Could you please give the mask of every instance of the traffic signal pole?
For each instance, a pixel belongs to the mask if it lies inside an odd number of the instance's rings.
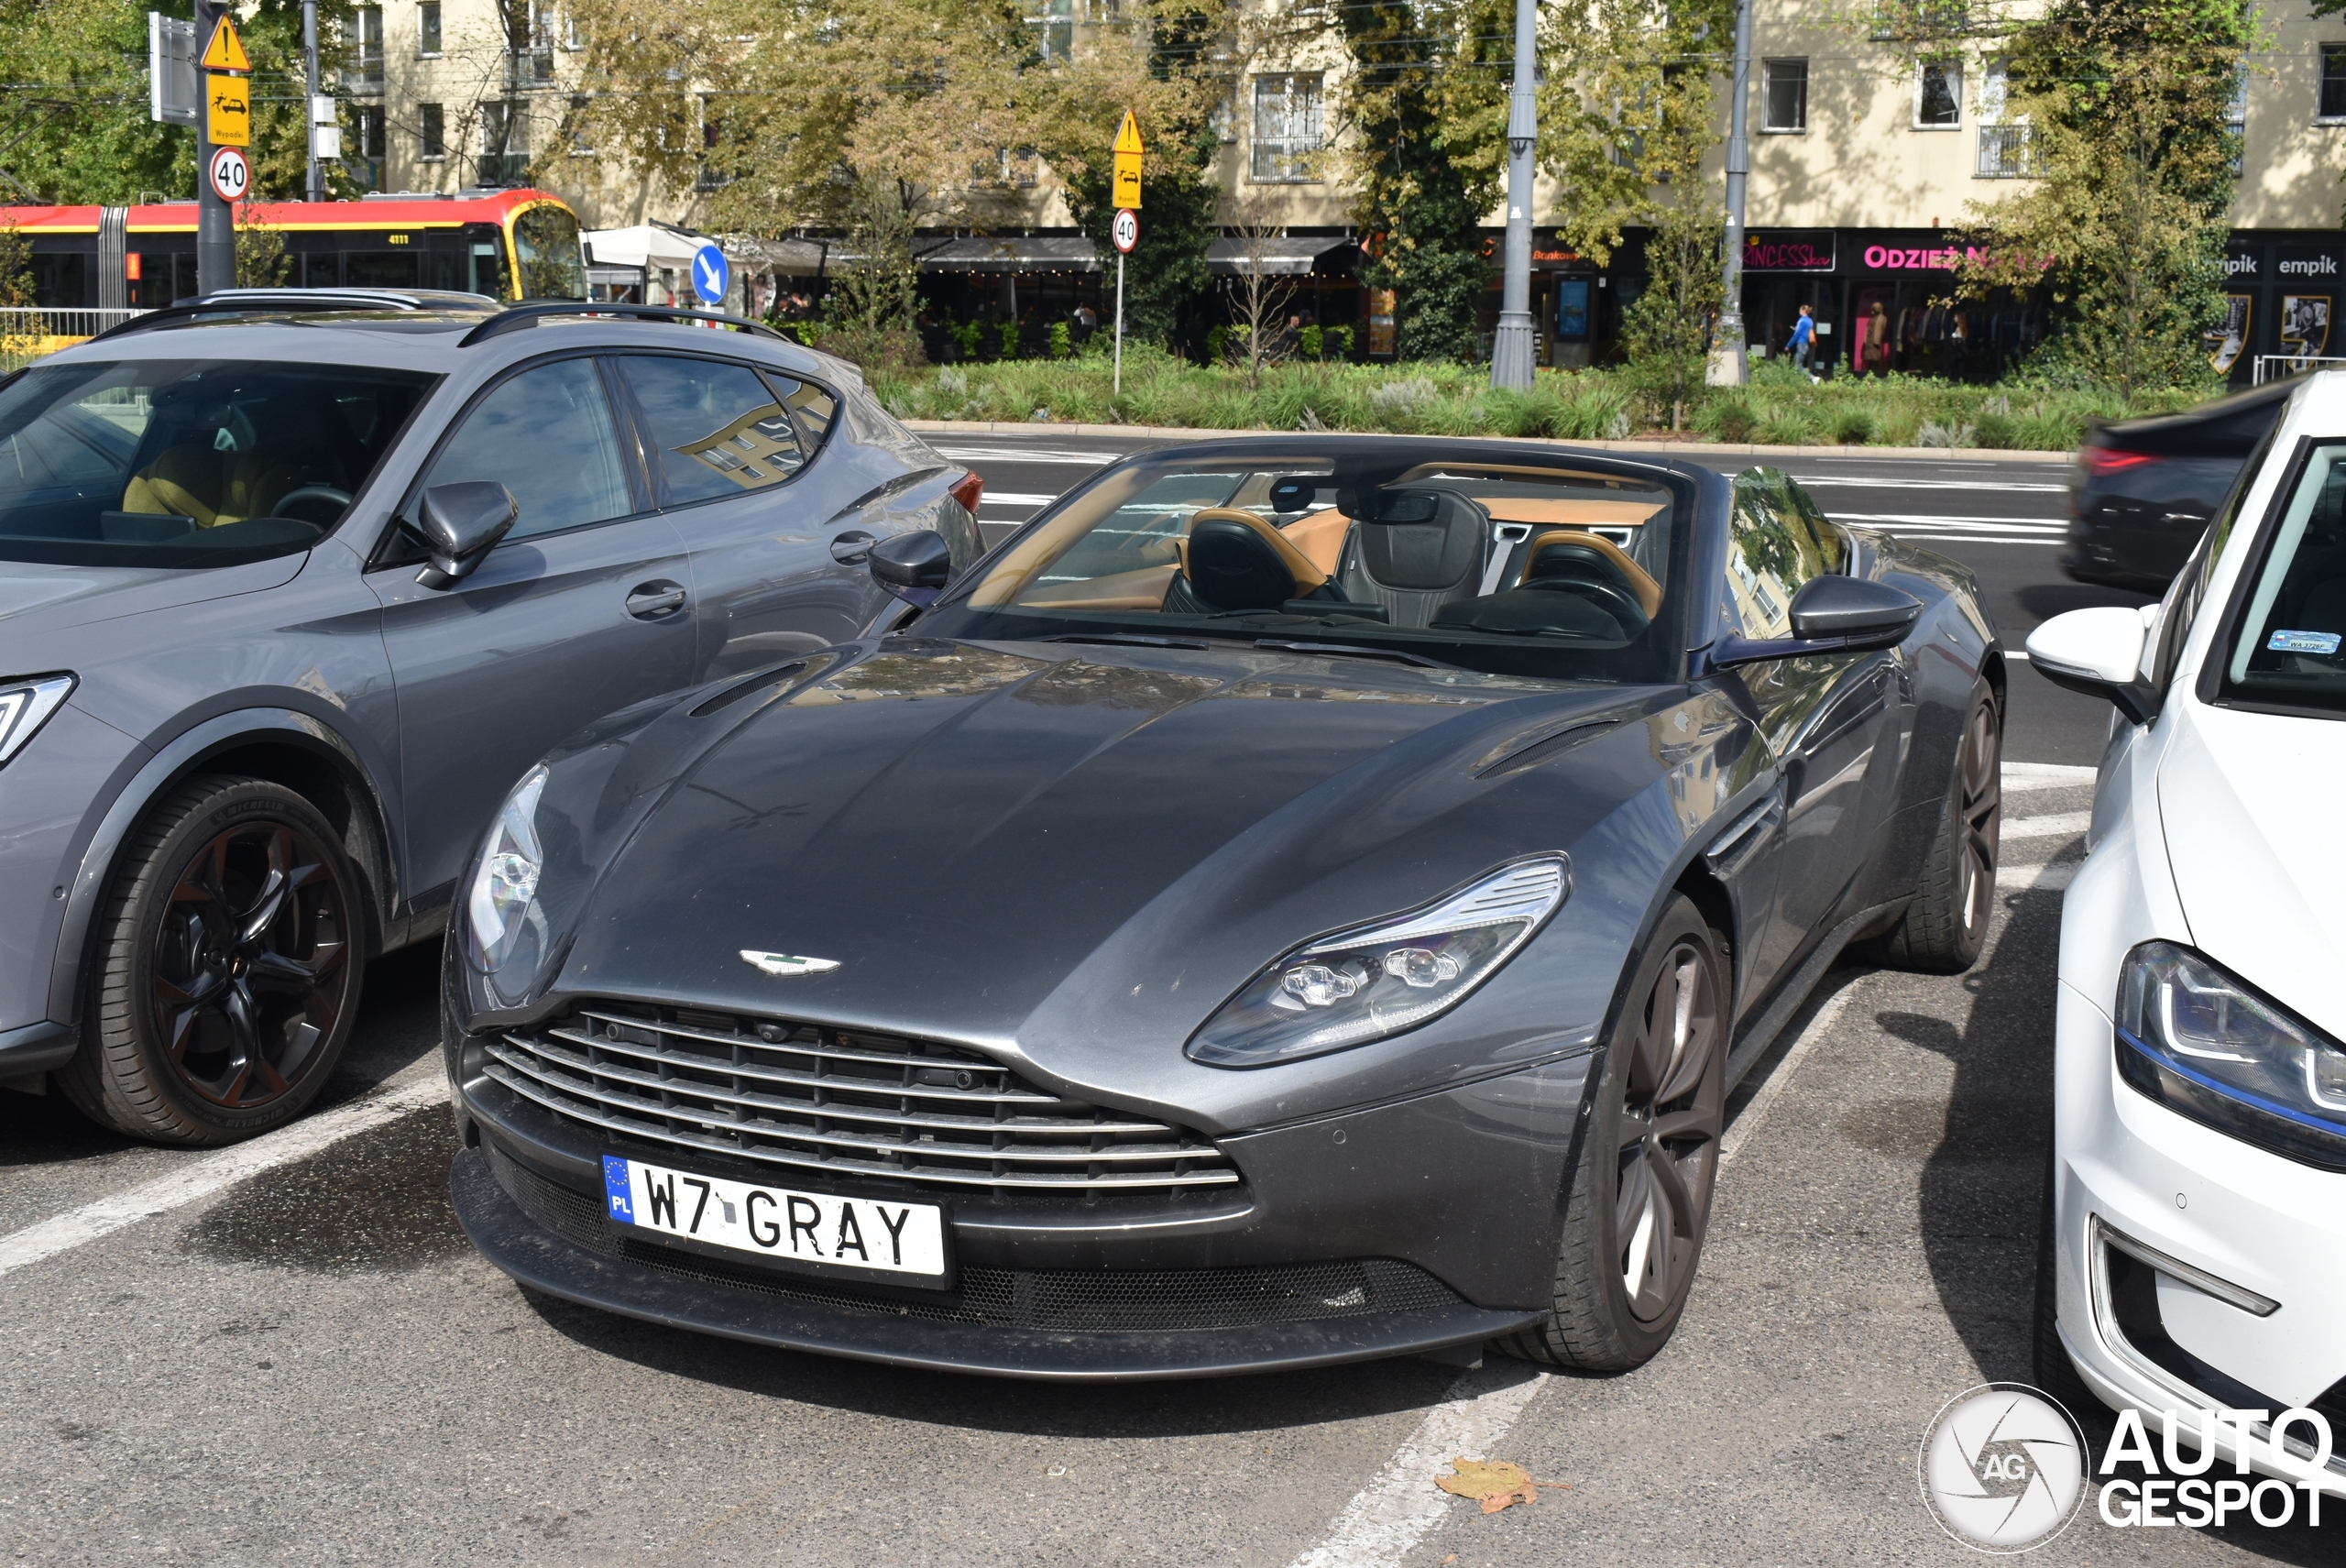
[[[198,223],[196,251],[198,292],[204,295],[236,286],[236,245],[233,207],[218,195],[207,172],[214,148],[206,115],[198,115],[198,151],[196,165]],[[221,0],[195,0],[194,16],[198,49],[203,48],[229,6]],[[199,79],[208,100],[213,86],[212,72],[200,71]]]

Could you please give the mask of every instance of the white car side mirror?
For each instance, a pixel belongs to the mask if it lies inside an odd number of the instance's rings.
[[[2146,724],[2156,715],[2159,700],[2140,674],[2149,628],[2145,617],[2135,609],[2108,607],[2073,610],[2043,622],[2027,639],[2026,647],[2032,666],[2057,685],[2111,701],[2132,723]]]

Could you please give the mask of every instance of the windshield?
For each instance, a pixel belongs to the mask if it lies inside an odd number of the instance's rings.
[[[2220,701],[2330,713],[2346,712],[2346,445],[2316,446],[2280,521],[2225,659]]]
[[[1670,679],[1683,645],[1673,566],[1693,487],[1584,466],[1366,460],[1354,454],[1312,456],[1307,449],[1277,459],[1141,462],[1108,475],[1011,544],[921,623],[928,634],[993,640],[1225,640],[1365,651],[1500,674],[1640,681]]]
[[[522,299],[584,299],[587,297],[579,230],[573,214],[560,207],[541,204],[520,213],[512,223],[520,264]]]
[[[337,523],[435,378],[418,373],[319,365],[180,360],[37,366],[0,389],[0,561],[192,569],[236,565],[308,549]]]

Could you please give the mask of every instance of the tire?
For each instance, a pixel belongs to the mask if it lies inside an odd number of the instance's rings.
[[[2032,1341],[2032,1370],[2034,1386],[2062,1404],[2081,1422],[2089,1426],[2104,1412],[2104,1407],[2078,1372],[2060,1337],[2057,1326],[2058,1273],[2054,1168],[2049,1158],[2040,1205],[2040,1224],[2034,1289],[2034,1322]]]
[[[1596,1103],[1584,1136],[1562,1234],[1551,1315],[1546,1324],[1501,1342],[1501,1349],[1525,1359],[1589,1371],[1621,1372],[1641,1365],[1667,1343],[1691,1292],[1710,1212],[1724,1113],[1730,995],[1723,944],[1691,901],[1674,896],[1647,944],[1602,1067]]]
[[[192,779],[155,807],[126,844],[99,918],[81,1051],[56,1077],[69,1100],[101,1125],[155,1142],[203,1146],[239,1142],[288,1122],[307,1107],[329,1079],[354,1024],[363,968],[360,883],[334,829],[309,802],[280,784],[247,777],[208,775]]]
[[[2003,716],[1992,690],[1983,683],[1975,687],[1936,832],[1918,874],[1916,895],[1898,924],[1878,945],[1880,958],[1892,967],[1930,973],[1958,973],[1969,970],[1979,956],[1991,918],[2001,822],[2001,755]]]

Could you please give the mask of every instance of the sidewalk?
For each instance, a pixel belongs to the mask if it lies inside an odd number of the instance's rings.
[[[1777,459],[1818,457],[2069,465],[2077,458],[2075,451],[2045,452],[1973,448],[1903,447],[1835,444],[1793,446],[1650,439],[1568,441],[1547,438],[1472,436],[1442,439],[1553,445],[1664,456],[1745,456]],[[1173,441],[1214,440],[1240,435],[1273,433],[1327,434],[1389,433],[1283,432],[1067,422],[1051,421],[970,422],[913,419],[903,422],[915,433],[950,434],[1031,434],[1040,432],[1064,436]]]

